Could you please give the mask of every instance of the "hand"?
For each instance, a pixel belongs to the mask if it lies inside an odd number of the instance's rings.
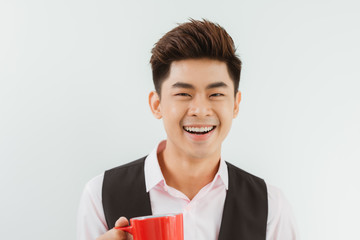
[[[97,240],[133,240],[133,239],[132,235],[121,230],[113,228],[104,234],[98,237]],[[128,220],[124,217],[120,217],[117,221],[116,220],[115,227],[124,227],[129,225],[129,224]]]

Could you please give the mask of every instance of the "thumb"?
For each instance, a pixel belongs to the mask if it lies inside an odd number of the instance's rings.
[[[124,231],[113,228],[114,229],[111,229],[104,234],[98,237],[97,240],[110,240],[108,239],[117,240],[132,240],[132,236]],[[128,221],[125,217],[121,217],[116,221],[115,226],[116,227],[124,227],[128,226]]]
[[[126,217],[121,217],[116,221],[115,226],[116,227],[125,227],[129,225],[129,223]]]
[[[115,222],[115,226],[113,227],[125,227],[129,225],[129,222],[126,217],[121,217]],[[126,234],[121,236],[126,236],[126,239],[129,240],[133,240],[133,239],[132,235],[126,232],[121,231],[119,231],[123,233],[121,234]]]

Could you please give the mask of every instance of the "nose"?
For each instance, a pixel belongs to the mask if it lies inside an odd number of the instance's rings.
[[[204,117],[212,115],[212,111],[210,102],[209,101],[206,97],[198,95],[197,94],[191,101],[189,105],[188,115],[193,116]]]

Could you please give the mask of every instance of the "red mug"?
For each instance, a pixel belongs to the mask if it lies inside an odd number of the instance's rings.
[[[134,240],[184,240],[183,225],[183,216],[180,212],[180,214],[174,214],[156,215],[130,218],[130,226],[124,227],[115,227],[115,229],[119,229],[129,233],[133,235]]]

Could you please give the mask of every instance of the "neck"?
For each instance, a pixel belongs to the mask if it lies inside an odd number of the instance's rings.
[[[167,145],[165,149],[162,152],[158,153],[158,158],[160,167],[167,184],[172,187],[180,191],[186,195],[191,201],[202,188],[213,180],[218,170],[220,162],[220,151],[208,156],[204,158],[197,158],[189,157],[185,155],[181,154],[177,154]]]

